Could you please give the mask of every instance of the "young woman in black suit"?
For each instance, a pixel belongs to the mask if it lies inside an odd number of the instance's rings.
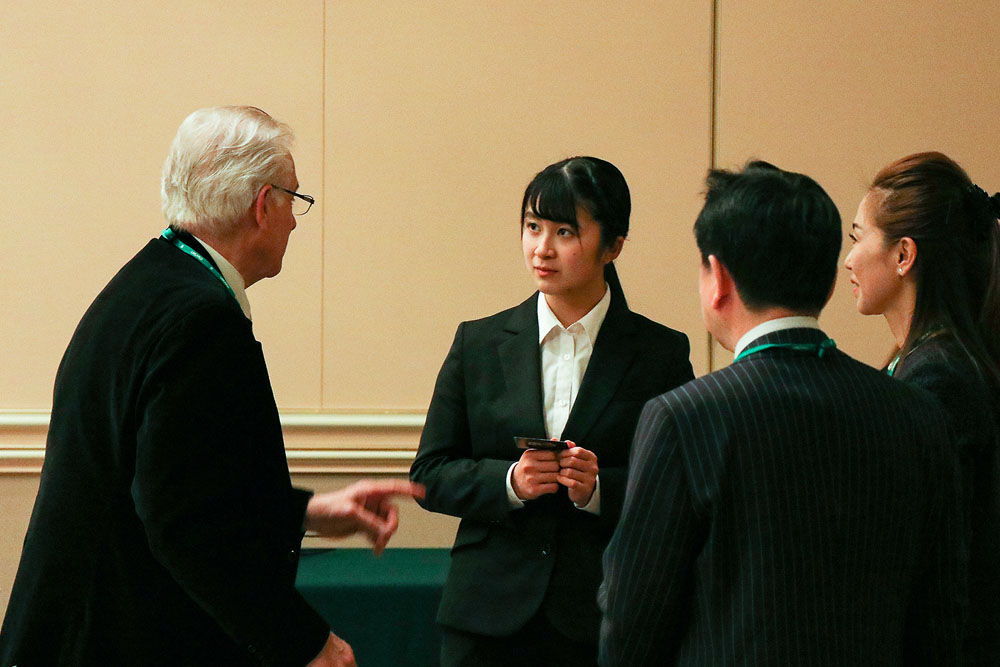
[[[927,388],[946,407],[962,467],[969,563],[968,583],[969,607],[966,625],[964,665],[1000,665],[1000,497],[1000,225],[1000,194],[989,195],[973,183],[961,167],[943,154],[931,152],[907,156],[881,169],[859,207],[851,237],[855,244],[846,260],[860,313],[884,315],[897,343],[885,370],[896,378]]]
[[[462,323],[438,377],[410,478],[426,485],[425,509],[461,517],[438,619],[443,628],[442,665],[595,665],[599,618],[595,595],[601,579],[601,556],[618,518],[625,489],[628,454],[639,413],[647,400],[692,379],[687,337],[629,310],[612,262],[621,251],[629,227],[630,195],[623,174],[609,162],[591,157],[575,157],[553,164],[536,175],[527,188],[521,206],[521,241],[525,263],[539,290],[518,306],[479,320]],[[565,449],[518,449],[515,437],[566,440]]]

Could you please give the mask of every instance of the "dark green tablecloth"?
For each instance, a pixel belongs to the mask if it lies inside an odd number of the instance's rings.
[[[303,549],[296,586],[307,600],[322,614],[336,634],[352,645],[359,667],[433,666],[438,664],[440,632],[434,621],[448,567],[450,552],[446,549],[389,549],[377,559],[369,549]]]

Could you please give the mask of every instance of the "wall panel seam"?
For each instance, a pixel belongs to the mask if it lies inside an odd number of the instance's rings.
[[[718,30],[718,6],[719,0],[712,0],[711,4],[710,31],[711,52],[710,61],[710,130],[709,165],[710,169],[716,169],[717,153],[718,88],[718,51],[719,47]],[[706,331],[708,372],[714,372],[715,366],[713,337],[710,332]]]
[[[319,290],[320,294],[319,351],[319,405],[323,409],[325,397],[325,313],[326,279],[325,262],[326,256],[325,233],[326,226],[325,221],[327,208],[324,202],[320,224],[320,265],[321,269]],[[326,109],[327,87],[326,65],[327,55],[327,0],[322,0],[322,6],[321,87],[321,133],[320,180],[321,196],[325,197],[327,120]]]

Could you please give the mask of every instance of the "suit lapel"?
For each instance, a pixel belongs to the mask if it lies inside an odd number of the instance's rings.
[[[631,319],[632,315],[623,301],[613,296],[611,306],[600,331],[578,394],[563,432],[563,439],[578,441],[583,440],[603,410],[615,395],[624,376],[637,352],[634,333],[635,327]]]
[[[542,398],[539,349],[536,293],[514,310],[505,325],[497,348],[505,383],[504,397],[502,404],[515,435],[544,437],[546,433]]]

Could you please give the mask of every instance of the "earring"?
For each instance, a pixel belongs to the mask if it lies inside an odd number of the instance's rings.
[[[901,276],[903,275],[903,271],[902,267],[899,267],[897,270],[898,274]]]

